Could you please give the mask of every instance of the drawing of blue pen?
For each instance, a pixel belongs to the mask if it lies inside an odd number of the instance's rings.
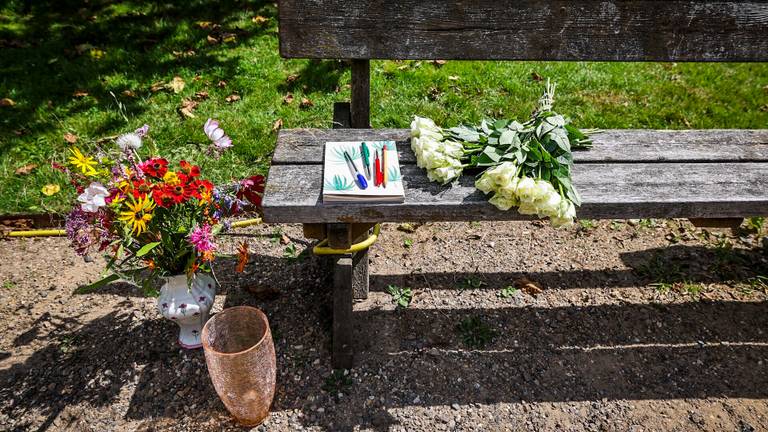
[[[353,177],[355,177],[361,189],[366,189],[368,185],[366,180],[364,176],[360,173],[348,153],[344,150],[343,154],[349,168],[352,173]]]

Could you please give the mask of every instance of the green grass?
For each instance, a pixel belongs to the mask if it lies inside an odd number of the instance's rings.
[[[284,127],[330,127],[333,101],[349,100],[349,69],[342,61],[283,60],[278,53],[276,8],[272,2],[194,0],[187,2],[104,1],[78,2],[68,0],[28,2],[10,0],[0,5],[0,97],[11,98],[16,105],[0,108],[0,213],[63,211],[74,194],[61,176],[48,166],[51,161],[63,162],[68,145],[62,137],[69,132],[78,136],[81,149],[94,151],[98,140],[148,124],[160,154],[203,161],[200,149],[207,141],[200,127],[207,117],[217,117],[237,147],[221,160],[208,162],[206,172],[215,181],[266,172],[276,136],[272,125],[281,118]],[[605,128],[761,128],[768,124],[768,68],[765,64],[714,64],[534,62],[448,62],[443,66],[430,62],[373,61],[372,66],[372,123],[374,127],[406,127],[412,114],[428,115],[444,126],[489,117],[527,117],[542,88],[532,77],[534,73],[559,83],[556,109],[575,118],[577,126]],[[183,118],[178,111],[183,101],[204,90],[210,95],[195,108],[196,119]],[[150,90],[155,82],[170,82],[177,75],[187,84],[181,92]],[[48,183],[61,184],[62,192],[47,198],[39,190]],[[25,176],[13,174],[16,169],[32,162],[40,167]],[[234,93],[242,99],[231,104],[224,99]],[[227,42],[212,44],[206,40],[210,36]],[[302,98],[308,98],[313,105],[301,107]],[[291,104],[283,101],[288,92],[294,96]],[[74,97],[75,91],[88,92],[86,97]],[[268,19],[263,23],[253,22],[257,15]]]

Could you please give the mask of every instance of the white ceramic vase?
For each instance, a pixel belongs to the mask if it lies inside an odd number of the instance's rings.
[[[183,348],[190,349],[200,348],[202,346],[201,339],[202,328],[208,319],[210,310],[213,306],[216,289],[215,279],[206,274],[196,274],[189,287],[186,275],[179,275],[168,277],[161,288],[157,303],[158,310],[166,318],[175,322],[180,326],[179,343]]]

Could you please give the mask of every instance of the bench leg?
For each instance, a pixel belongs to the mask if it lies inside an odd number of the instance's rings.
[[[355,253],[352,258],[353,272],[352,276],[353,292],[353,298],[356,300],[363,300],[368,298],[369,288],[369,260],[368,249]]]
[[[332,347],[332,367],[339,369],[348,369],[352,367],[353,361],[353,318],[352,314],[353,298],[353,258],[349,256],[339,256],[333,264],[333,324]]]

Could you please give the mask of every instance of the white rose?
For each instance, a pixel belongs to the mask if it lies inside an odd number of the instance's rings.
[[[116,144],[124,151],[131,149],[138,150],[142,145],[142,139],[138,134],[134,133],[127,133],[119,136],[116,140]]]
[[[444,144],[443,151],[445,154],[457,159],[460,159],[464,154],[464,150],[463,146],[459,143],[454,141],[444,141],[443,146]]]
[[[533,189],[532,194],[534,200],[541,200],[546,199],[553,193],[555,193],[555,190],[551,183],[543,180],[536,180]]]
[[[517,187],[519,183],[519,179],[515,177],[511,177],[511,180],[507,181],[505,176],[505,181],[497,187],[498,192],[504,194],[505,196],[517,198]]]
[[[535,203],[539,210],[539,215],[541,216],[558,217],[562,200],[560,194],[552,190],[547,196],[542,199],[535,202]]]
[[[526,201],[522,202],[518,208],[518,212],[521,214],[526,215],[531,215],[538,214],[538,209],[534,203],[532,202],[524,202]]]
[[[517,190],[516,188],[517,195],[522,202],[526,202],[533,203],[534,199],[534,189],[536,185],[535,181],[531,178],[527,177],[522,177],[517,185]]]
[[[106,204],[105,199],[109,196],[109,192],[100,182],[92,182],[82,194],[77,197],[78,201],[82,203],[81,207],[83,211],[90,212],[97,212],[100,207],[104,207]]]
[[[481,176],[475,183],[475,187],[479,190],[486,194],[487,194],[494,190],[495,184],[490,175],[485,171]]]
[[[516,205],[516,199],[507,197],[500,194],[496,194],[491,198],[490,197],[489,202],[500,210],[504,211],[508,210]]]
[[[411,124],[411,137],[417,137],[430,136],[438,139],[442,138],[441,128],[436,125],[432,119],[415,116]]]
[[[442,167],[431,170],[428,170],[427,174],[430,181],[436,181],[445,184],[459,177],[462,171],[461,167],[448,166],[446,167]]]
[[[569,226],[573,224],[576,216],[576,212],[574,204],[570,200],[566,199],[562,199],[559,207],[559,211],[557,216],[551,218],[551,222],[553,226],[557,228],[565,226]]]

